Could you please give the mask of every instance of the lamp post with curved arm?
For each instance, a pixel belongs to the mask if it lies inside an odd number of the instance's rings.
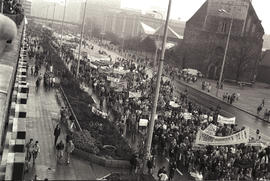
[[[233,18],[232,14],[231,14],[225,10],[223,9],[219,9],[218,12],[223,13],[230,15],[231,20],[230,23],[229,31],[226,43],[225,52],[223,58],[223,60],[220,74],[218,83],[217,88],[216,95],[218,98],[218,94],[220,87],[221,89],[221,85],[224,69],[225,64],[228,50],[230,39],[231,33],[233,22]]]

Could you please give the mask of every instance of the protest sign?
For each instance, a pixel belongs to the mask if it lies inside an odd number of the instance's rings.
[[[190,120],[192,118],[192,114],[190,113],[185,112],[183,115],[183,116],[185,120]]]
[[[148,124],[148,120],[146,119],[140,119],[139,122],[139,126],[146,127],[147,127]]]
[[[200,129],[197,133],[195,144],[208,145],[222,146],[223,145],[232,145],[244,143],[248,143],[249,139],[249,128],[247,128],[235,134],[229,136],[223,137],[213,136],[208,134],[201,130]]]
[[[125,81],[122,81],[118,82],[111,82],[110,85],[112,88],[115,88],[123,90],[123,89],[127,89],[127,82]]]
[[[204,130],[202,131],[210,135],[215,136],[217,128],[218,127],[213,124],[211,124]]]
[[[129,98],[140,98],[141,96],[141,92],[133,92],[129,91]]]
[[[169,105],[174,108],[177,108],[181,106],[173,101],[170,101]]]
[[[113,77],[107,76],[107,80],[113,82],[120,82],[120,79],[119,78],[115,78]]]
[[[99,110],[93,106],[92,107],[92,111],[93,113],[102,117],[105,119],[108,117],[108,114]]]
[[[235,119],[235,117],[231,118],[227,118],[220,115],[218,115],[217,123],[218,122],[222,124],[235,124],[236,117]]]

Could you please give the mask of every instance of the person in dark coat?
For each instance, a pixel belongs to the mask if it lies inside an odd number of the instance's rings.
[[[177,166],[176,162],[174,161],[172,162],[170,162],[169,167],[169,181],[173,180],[174,176]]]
[[[131,159],[130,160],[131,168],[130,171],[132,175],[135,171],[136,174],[138,162],[137,155],[133,155]]]
[[[56,145],[59,135],[60,137],[61,130],[60,126],[58,123],[54,130],[54,134],[55,138],[54,145]]]

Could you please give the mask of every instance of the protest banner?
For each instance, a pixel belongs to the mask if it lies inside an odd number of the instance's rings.
[[[121,75],[125,74],[129,72],[129,70],[125,70],[121,67],[117,69],[113,69],[113,73],[116,74],[121,74]]]
[[[90,67],[95,69],[99,68],[97,66],[91,63],[90,62]]]
[[[215,136],[217,128],[217,126],[215,126],[215,125],[211,123],[205,130],[202,131],[210,135]]]
[[[141,96],[141,92],[133,92],[129,91],[129,98],[140,98]]]
[[[107,76],[107,80],[113,82],[120,82],[120,79],[119,78],[115,78],[113,77]]]
[[[174,108],[179,108],[181,106],[173,101],[170,101],[169,105]]]
[[[148,120],[146,119],[140,119],[139,122],[139,126],[146,127],[147,127],[148,124]]]
[[[110,85],[112,88],[123,89],[121,90],[126,89],[127,89],[127,81],[121,81],[119,82],[111,82]]]
[[[217,123],[218,122],[222,124],[235,124],[236,118],[235,117],[231,118],[227,118],[220,115],[218,115]]]
[[[108,114],[99,110],[93,106],[92,107],[92,111],[93,113],[102,117],[105,119],[108,117]]]
[[[232,145],[244,143],[248,143],[249,139],[249,128],[247,128],[235,134],[229,136],[223,137],[214,136],[210,135],[199,129],[199,130],[196,137],[195,144],[208,145],[220,146],[225,145]]]
[[[192,118],[192,114],[190,113],[185,112],[183,115],[183,116],[185,120],[190,120]]]

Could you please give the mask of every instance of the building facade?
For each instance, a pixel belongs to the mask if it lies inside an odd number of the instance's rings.
[[[64,12],[64,3],[54,3],[54,1],[37,0],[33,0],[32,3],[33,10],[32,12],[32,16],[41,17],[43,18],[54,19],[62,21],[63,16]],[[72,0],[66,0],[66,4],[65,21],[77,23],[81,23],[80,17],[81,7],[81,3],[80,1]]]
[[[88,3],[86,11],[86,21],[92,25],[92,27],[97,27],[104,33],[108,32],[113,33],[122,38],[126,38],[135,37],[142,35],[143,31],[141,27],[141,22],[155,29],[159,28],[166,21],[158,18],[157,18],[151,14],[147,14],[143,15],[140,11],[124,9],[120,9],[119,4],[115,3],[115,5],[108,6],[107,4],[97,3],[99,4]],[[170,27],[175,30],[178,34],[183,35],[185,26],[185,22],[174,20],[170,20]],[[81,9],[81,20],[83,16],[84,3],[82,4]]]
[[[32,2],[27,0],[22,0],[21,3],[24,10],[24,14],[27,18],[27,16],[31,16],[32,4]]]
[[[223,77],[225,79],[230,79],[240,81],[246,81],[251,82],[255,80],[258,63],[262,50],[264,30],[250,0],[207,0],[193,16],[187,21],[184,36],[184,40],[182,45],[184,49],[184,55],[185,65],[190,68],[194,68],[199,70],[207,77],[213,79],[218,79],[221,71],[221,67],[225,50],[226,43],[231,25],[231,32]]]
[[[267,51],[264,51],[262,55],[262,59],[258,68],[258,72],[257,81],[266,83],[270,84],[270,50],[265,50]]]

